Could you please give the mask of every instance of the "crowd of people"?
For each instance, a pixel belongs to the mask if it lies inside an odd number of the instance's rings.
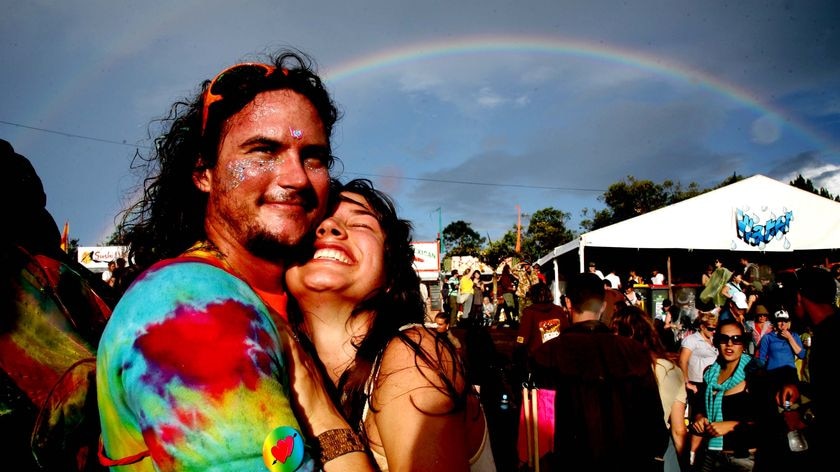
[[[489,360],[470,349],[489,326],[514,325],[521,377],[555,393],[553,449],[541,458],[547,470],[773,470],[781,464],[808,466],[830,463],[828,430],[839,415],[829,395],[830,370],[837,359],[839,268],[806,267],[782,273],[769,285],[746,259],[742,270],[730,271],[721,264],[706,273],[702,308],[687,319],[669,303],[658,313],[647,313],[632,287],[640,283],[665,284],[664,276],[654,267],[647,281],[632,272],[622,279],[610,269],[605,276],[594,264],[567,279],[558,306],[537,263],[506,265],[488,283],[477,268],[448,274],[444,309],[432,320],[413,265],[412,224],[398,215],[393,201],[364,178],[342,182],[330,173],[336,161],[330,140],[340,112],[309,59],[299,51],[281,51],[265,61],[235,64],[203,83],[193,97],[173,104],[155,148],[138,163],[147,171],[142,198],[124,213],[119,229],[129,248],[133,269],[123,276],[117,264],[98,282],[119,294],[103,328],[87,340],[96,347],[95,383],[100,433],[98,463],[113,470],[497,470],[485,401],[493,385],[476,379],[476,370]],[[803,431],[809,448],[786,449],[788,432]],[[463,346],[448,328],[462,323],[472,330]]]

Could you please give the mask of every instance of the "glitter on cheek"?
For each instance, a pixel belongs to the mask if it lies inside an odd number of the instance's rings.
[[[235,189],[247,179],[262,177],[267,174],[274,173],[277,167],[282,164],[283,159],[256,159],[252,160],[239,160],[231,162],[226,166],[231,177],[228,189]]]

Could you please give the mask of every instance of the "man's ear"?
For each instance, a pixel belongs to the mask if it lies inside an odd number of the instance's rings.
[[[195,168],[193,171],[192,178],[194,183],[199,190],[203,192],[209,193],[212,188],[212,179],[210,173],[212,172],[210,168],[206,166],[203,160],[199,159],[196,164]]]

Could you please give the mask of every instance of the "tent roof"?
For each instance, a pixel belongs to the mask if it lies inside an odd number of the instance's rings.
[[[538,261],[541,265],[560,255],[581,247],[591,247],[722,250],[745,251],[785,251],[831,249],[840,248],[840,203],[761,175],[756,175],[735,183],[621,222],[583,234],[577,239],[555,249]]]

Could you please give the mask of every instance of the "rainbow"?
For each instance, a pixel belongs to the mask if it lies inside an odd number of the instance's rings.
[[[335,66],[325,68],[324,75],[326,83],[342,82],[417,61],[476,54],[507,52],[542,53],[552,55],[565,55],[633,67],[659,75],[685,81],[705,88],[730,99],[762,115],[767,115],[788,125],[823,150],[833,150],[832,138],[822,136],[781,109],[766,102],[748,90],[725,81],[699,70],[690,68],[673,60],[601,42],[593,42],[571,39],[530,36],[505,36],[493,35],[455,38],[444,40],[413,43],[382,50],[346,61]]]

